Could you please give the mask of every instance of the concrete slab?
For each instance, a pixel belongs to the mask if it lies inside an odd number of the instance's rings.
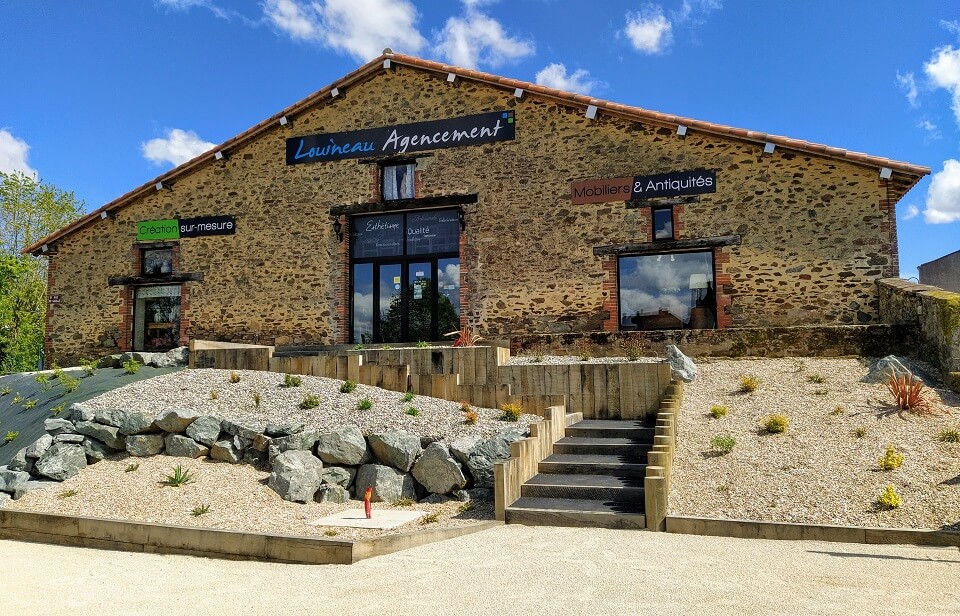
[[[384,529],[392,529],[422,517],[426,512],[420,511],[384,509],[373,508],[371,519],[367,519],[363,509],[349,509],[308,523],[314,526],[327,526]]]

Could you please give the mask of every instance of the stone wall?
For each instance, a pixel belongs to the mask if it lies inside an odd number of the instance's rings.
[[[879,281],[880,312],[882,321],[905,329],[912,339],[912,355],[935,366],[940,368],[951,387],[960,392],[960,294],[944,290],[938,287],[916,284],[903,279],[893,278]]]
[[[898,266],[892,208],[876,169],[779,148],[767,157],[759,145],[691,131],[682,140],[671,130],[604,114],[590,121],[577,109],[532,96],[517,100],[511,91],[460,78],[452,86],[443,76],[397,65],[365,81],[243,144],[232,148],[227,159],[206,163],[177,179],[169,190],[154,191],[52,245],[49,293],[61,296],[48,317],[48,360],[66,364],[82,355],[93,358],[129,347],[130,294],[107,284],[107,276],[136,276],[135,238],[137,221],[228,214],[236,215],[237,235],[191,238],[179,241],[178,270],[203,275],[203,281],[182,284],[189,294],[181,340],[195,338],[276,345],[327,344],[347,339],[347,291],[343,247],[332,230],[331,206],[377,202],[376,166],[353,160],[286,166],[284,155],[287,137],[453,117],[501,109],[514,109],[517,120],[517,140],[487,145],[439,150],[417,161],[418,197],[477,193],[477,203],[464,205],[465,228],[461,241],[461,302],[464,319],[489,339],[539,332],[597,331],[609,322],[611,269],[592,253],[594,246],[651,240],[650,208],[626,209],[624,202],[571,205],[569,184],[574,181],[701,168],[717,170],[718,190],[676,210],[679,239],[739,235],[742,243],[725,247],[716,267],[723,323],[733,327],[873,323],[878,320],[876,278],[896,274]]]

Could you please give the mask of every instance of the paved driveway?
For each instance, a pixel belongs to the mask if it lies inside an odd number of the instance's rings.
[[[794,614],[960,614],[960,553],[957,549],[729,539],[628,531],[507,526],[346,566],[300,566],[114,552],[0,541],[0,612],[7,614],[373,614],[395,616],[406,614]]]

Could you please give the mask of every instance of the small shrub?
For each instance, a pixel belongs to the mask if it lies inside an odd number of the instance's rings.
[[[191,515],[194,517],[198,517],[203,515],[209,512],[210,508],[208,504],[201,504],[191,509]]]
[[[479,418],[477,413],[472,410],[464,414],[464,423],[467,425],[475,425]]]
[[[646,346],[643,339],[631,337],[620,341],[620,346],[629,361],[637,361],[644,357],[646,352]]]
[[[137,471],[139,468],[139,463],[129,463],[124,472],[128,473]]]
[[[549,351],[549,347],[543,342],[537,342],[528,347],[525,353],[531,357],[534,362],[543,362]]]
[[[340,393],[351,393],[357,388],[357,383],[351,380],[346,380],[341,384],[340,389]]]
[[[796,360],[794,363],[795,372],[800,373],[805,373],[807,366],[803,360]]]
[[[285,388],[297,387],[301,386],[302,382],[302,377],[298,375],[288,374],[284,373],[284,380],[281,386]]]
[[[900,507],[902,504],[902,498],[896,491],[893,485],[888,485],[877,501],[879,506],[884,509],[894,509]]]
[[[500,406],[502,413],[500,420],[505,421],[514,422],[518,421],[523,413],[523,407],[518,403],[505,403]]]
[[[352,348],[355,350],[362,350],[365,348],[363,344],[357,344]]]
[[[866,428],[861,426],[862,427],[858,427],[852,431],[852,435],[856,437],[857,438],[864,438],[867,432]]]
[[[4,444],[9,443],[17,439],[20,435],[20,431],[8,431],[4,438]]]
[[[759,379],[755,375],[749,374],[740,376],[740,392],[749,393],[756,391],[760,384]]]
[[[458,336],[453,345],[454,348],[461,348],[474,347],[479,342],[484,339],[480,336],[475,334],[473,330],[470,327],[466,326],[459,330],[445,334],[443,336]]]
[[[762,425],[764,430],[769,433],[782,433],[786,432],[789,426],[789,420],[787,416],[783,414],[772,414],[765,419]]]
[[[50,409],[50,411],[54,417],[55,417],[62,413],[65,409],[66,405],[64,402],[60,404],[55,406]]]
[[[258,392],[253,392],[252,395],[253,400],[256,408],[258,409],[260,408],[261,400],[261,394]]]
[[[46,373],[36,374],[35,381],[40,384],[43,391],[48,391],[52,386],[50,382],[51,376]]]
[[[23,397],[18,391],[14,396],[11,402],[11,404],[18,404],[23,401]]]
[[[892,373],[888,376],[887,387],[893,397],[897,408],[917,414],[932,414],[932,407],[926,396],[926,391],[922,381],[911,374],[899,377]]]
[[[57,499],[63,499],[70,498],[79,494],[79,491],[75,489],[66,489],[62,491],[57,495]]]
[[[6,386],[1,389],[0,390],[0,397],[5,396],[10,394],[12,390],[9,386]]]
[[[229,379],[230,383],[234,384],[239,383],[241,379],[240,375],[237,372],[233,371],[230,374]]]
[[[304,410],[316,408],[320,406],[321,400],[319,396],[312,394],[308,394],[299,405],[299,409],[300,408]]]
[[[168,486],[178,487],[194,481],[194,477],[192,471],[183,468],[182,465],[178,465],[172,469],[173,472],[164,479],[161,483]]]
[[[416,348],[428,348],[430,345],[430,343],[426,341],[420,340],[422,341],[419,341],[415,344]]]
[[[846,409],[842,405],[838,405],[829,413],[832,415],[841,415],[845,413]]]
[[[812,374],[807,376],[807,381],[811,383],[818,384],[822,384],[826,382],[826,378],[824,376],[817,374]]]
[[[414,399],[415,395],[413,392],[409,391],[405,393],[404,394],[401,399],[401,402],[405,403],[409,403],[410,402]]]
[[[938,439],[942,442],[953,443],[960,443],[960,430],[954,429],[948,429],[940,432]]]
[[[420,413],[419,409],[415,407],[409,407],[406,411],[407,415],[415,417],[419,415]]]
[[[474,504],[472,501],[468,501],[461,504],[458,508],[458,513],[465,513],[470,511],[474,509]]]
[[[710,408],[710,413],[715,419],[719,419],[727,415],[729,410],[727,406],[721,405],[715,405]]]
[[[715,435],[711,441],[711,445],[712,449],[721,453],[722,454],[726,454],[733,450],[736,443],[734,437],[727,435]]]
[[[886,451],[883,457],[879,459],[878,463],[881,469],[887,471],[895,470],[901,466],[904,460],[904,456],[896,450],[892,444],[888,444]]]
[[[581,361],[588,361],[592,359],[594,354],[593,344],[588,340],[581,338],[574,343],[574,352]]]
[[[98,368],[100,364],[100,360],[98,359],[89,360],[82,358],[80,360],[80,365],[84,371],[87,376],[91,376],[95,375]]]
[[[362,398],[358,403],[358,410],[368,410],[372,408],[373,402],[368,398]]]
[[[423,516],[420,520],[420,524],[425,525],[435,523],[439,521],[440,512],[436,512]]]
[[[394,507],[405,507],[410,506],[414,504],[414,500],[407,498],[401,498],[390,504]]]
[[[137,374],[142,366],[142,364],[134,359],[130,359],[122,363],[125,373],[131,375]]]
[[[330,537],[338,536],[340,532],[334,529],[329,529],[324,531],[324,535]]]
[[[214,401],[218,400],[219,396],[219,393],[215,390],[211,390],[209,396],[210,394],[210,399]]]
[[[26,409],[31,409],[35,408],[38,402],[38,400],[36,399],[32,399],[25,402],[24,401],[23,408]]]
[[[460,403],[460,411],[464,413],[471,412],[472,408],[469,403],[465,400],[461,400]]]

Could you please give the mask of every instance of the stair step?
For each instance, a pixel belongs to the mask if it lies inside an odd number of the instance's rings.
[[[645,461],[647,452],[652,449],[652,443],[639,441],[631,438],[606,438],[584,437],[571,437],[567,436],[554,443],[554,452],[564,454],[595,454],[629,456],[639,458],[639,461]]]
[[[635,439],[642,442],[653,442],[653,437],[655,433],[655,428],[648,425],[645,421],[639,420],[583,420],[577,423],[567,427],[565,433],[569,437],[616,438],[626,438]]]
[[[599,500],[586,500],[530,497],[522,497],[505,510],[506,522],[530,525],[538,525],[638,529],[646,528],[645,515],[634,507],[625,504]]]
[[[529,497],[594,500],[633,504],[641,510],[644,506],[644,498],[643,477],[619,477],[608,475],[583,475],[537,474],[521,486],[521,496]]]
[[[644,477],[647,464],[638,462],[635,458],[625,456],[590,454],[581,455],[577,454],[555,454],[549,456],[539,463],[538,468],[540,473],[562,474],[611,475],[622,477]]]

